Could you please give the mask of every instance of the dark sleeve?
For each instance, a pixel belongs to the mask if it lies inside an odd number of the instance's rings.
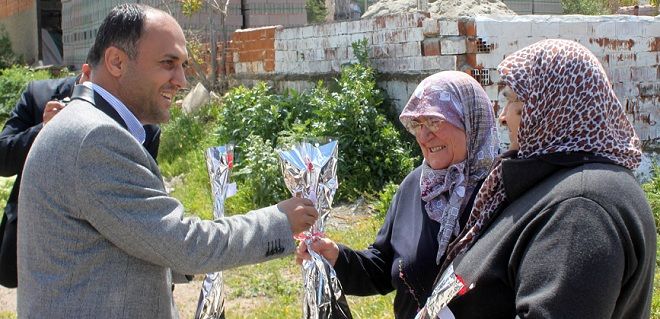
[[[41,113],[42,108],[36,105],[32,93],[32,83],[30,83],[27,89],[22,93],[21,97],[12,111],[9,118],[0,134],[0,176],[10,176],[15,175],[21,172],[29,150],[35,138],[42,128],[42,114],[36,114]]]
[[[157,161],[157,157],[159,149],[160,137],[160,127],[156,125],[144,125],[146,136],[144,144],[145,148],[155,161]]]
[[[511,259],[517,264],[511,265],[510,269],[516,295],[516,310],[518,318],[611,318],[621,290],[625,268],[625,258],[624,247],[630,246],[630,242],[625,240],[628,236],[603,207],[589,199],[578,197],[559,203],[541,213],[549,218],[538,218],[527,227],[518,244],[529,242],[515,252]]]
[[[352,295],[364,296],[378,294],[386,294],[394,290],[391,277],[391,266],[393,262],[393,250],[390,242],[392,226],[396,212],[398,193],[393,199],[387,214],[383,225],[377,235],[375,242],[366,250],[357,251],[343,245],[339,245],[339,255],[334,267],[343,289],[345,293]]]

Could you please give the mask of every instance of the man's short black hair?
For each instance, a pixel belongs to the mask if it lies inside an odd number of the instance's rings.
[[[103,57],[106,49],[111,46],[117,47],[125,52],[131,60],[137,58],[137,43],[142,34],[145,18],[146,20],[146,11],[153,8],[139,4],[129,3],[119,5],[113,8],[103,21],[98,30],[95,41],[89,52],[87,59],[88,63],[93,67],[97,66]]]

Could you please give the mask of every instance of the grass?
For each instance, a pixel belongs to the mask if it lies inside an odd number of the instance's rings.
[[[230,270],[224,272],[228,292],[227,301],[234,308],[228,308],[226,314],[228,318],[302,318],[302,301],[301,296],[302,278],[300,266],[296,265],[292,256],[281,259],[275,260],[260,264],[242,267]],[[356,214],[358,215],[341,218],[351,218],[344,223],[352,225],[347,227],[329,229],[328,236],[352,247],[359,248],[365,248],[374,239],[383,219],[375,218],[369,214]],[[354,318],[391,318],[394,293],[385,296],[355,297],[349,295],[347,299]]]

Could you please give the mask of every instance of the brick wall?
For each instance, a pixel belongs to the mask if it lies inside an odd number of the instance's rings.
[[[7,32],[12,45],[12,51],[23,56],[26,62],[33,63],[37,61],[39,57],[39,48],[36,7],[36,0],[0,0],[0,24]]]
[[[356,62],[350,43],[367,38],[371,61],[378,70],[380,87],[387,91],[389,98],[399,109],[403,107],[419,81],[429,75],[442,70],[459,70],[469,73],[481,82],[495,106],[497,112],[502,104],[498,86],[497,64],[507,55],[525,46],[546,38],[562,38],[576,40],[591,50],[600,60],[608,74],[616,92],[641,138],[645,141],[648,149],[660,148],[660,82],[660,18],[627,16],[523,16],[491,18],[487,17],[466,18],[459,21],[433,19],[422,13],[406,14],[293,28],[272,27],[242,30],[239,36],[232,39],[235,80],[248,84],[261,80],[271,81],[276,87],[309,88],[319,79],[331,77],[339,71],[342,64]],[[506,141],[506,134],[501,134],[502,138]]]

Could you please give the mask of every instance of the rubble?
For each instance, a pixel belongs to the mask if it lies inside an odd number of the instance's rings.
[[[456,19],[461,16],[492,15],[516,15],[516,13],[508,8],[502,1],[496,0],[437,0],[428,2],[428,11],[432,18],[437,18]],[[370,6],[361,18],[368,18],[399,13],[415,12],[419,11],[417,7],[417,0],[382,0]]]

